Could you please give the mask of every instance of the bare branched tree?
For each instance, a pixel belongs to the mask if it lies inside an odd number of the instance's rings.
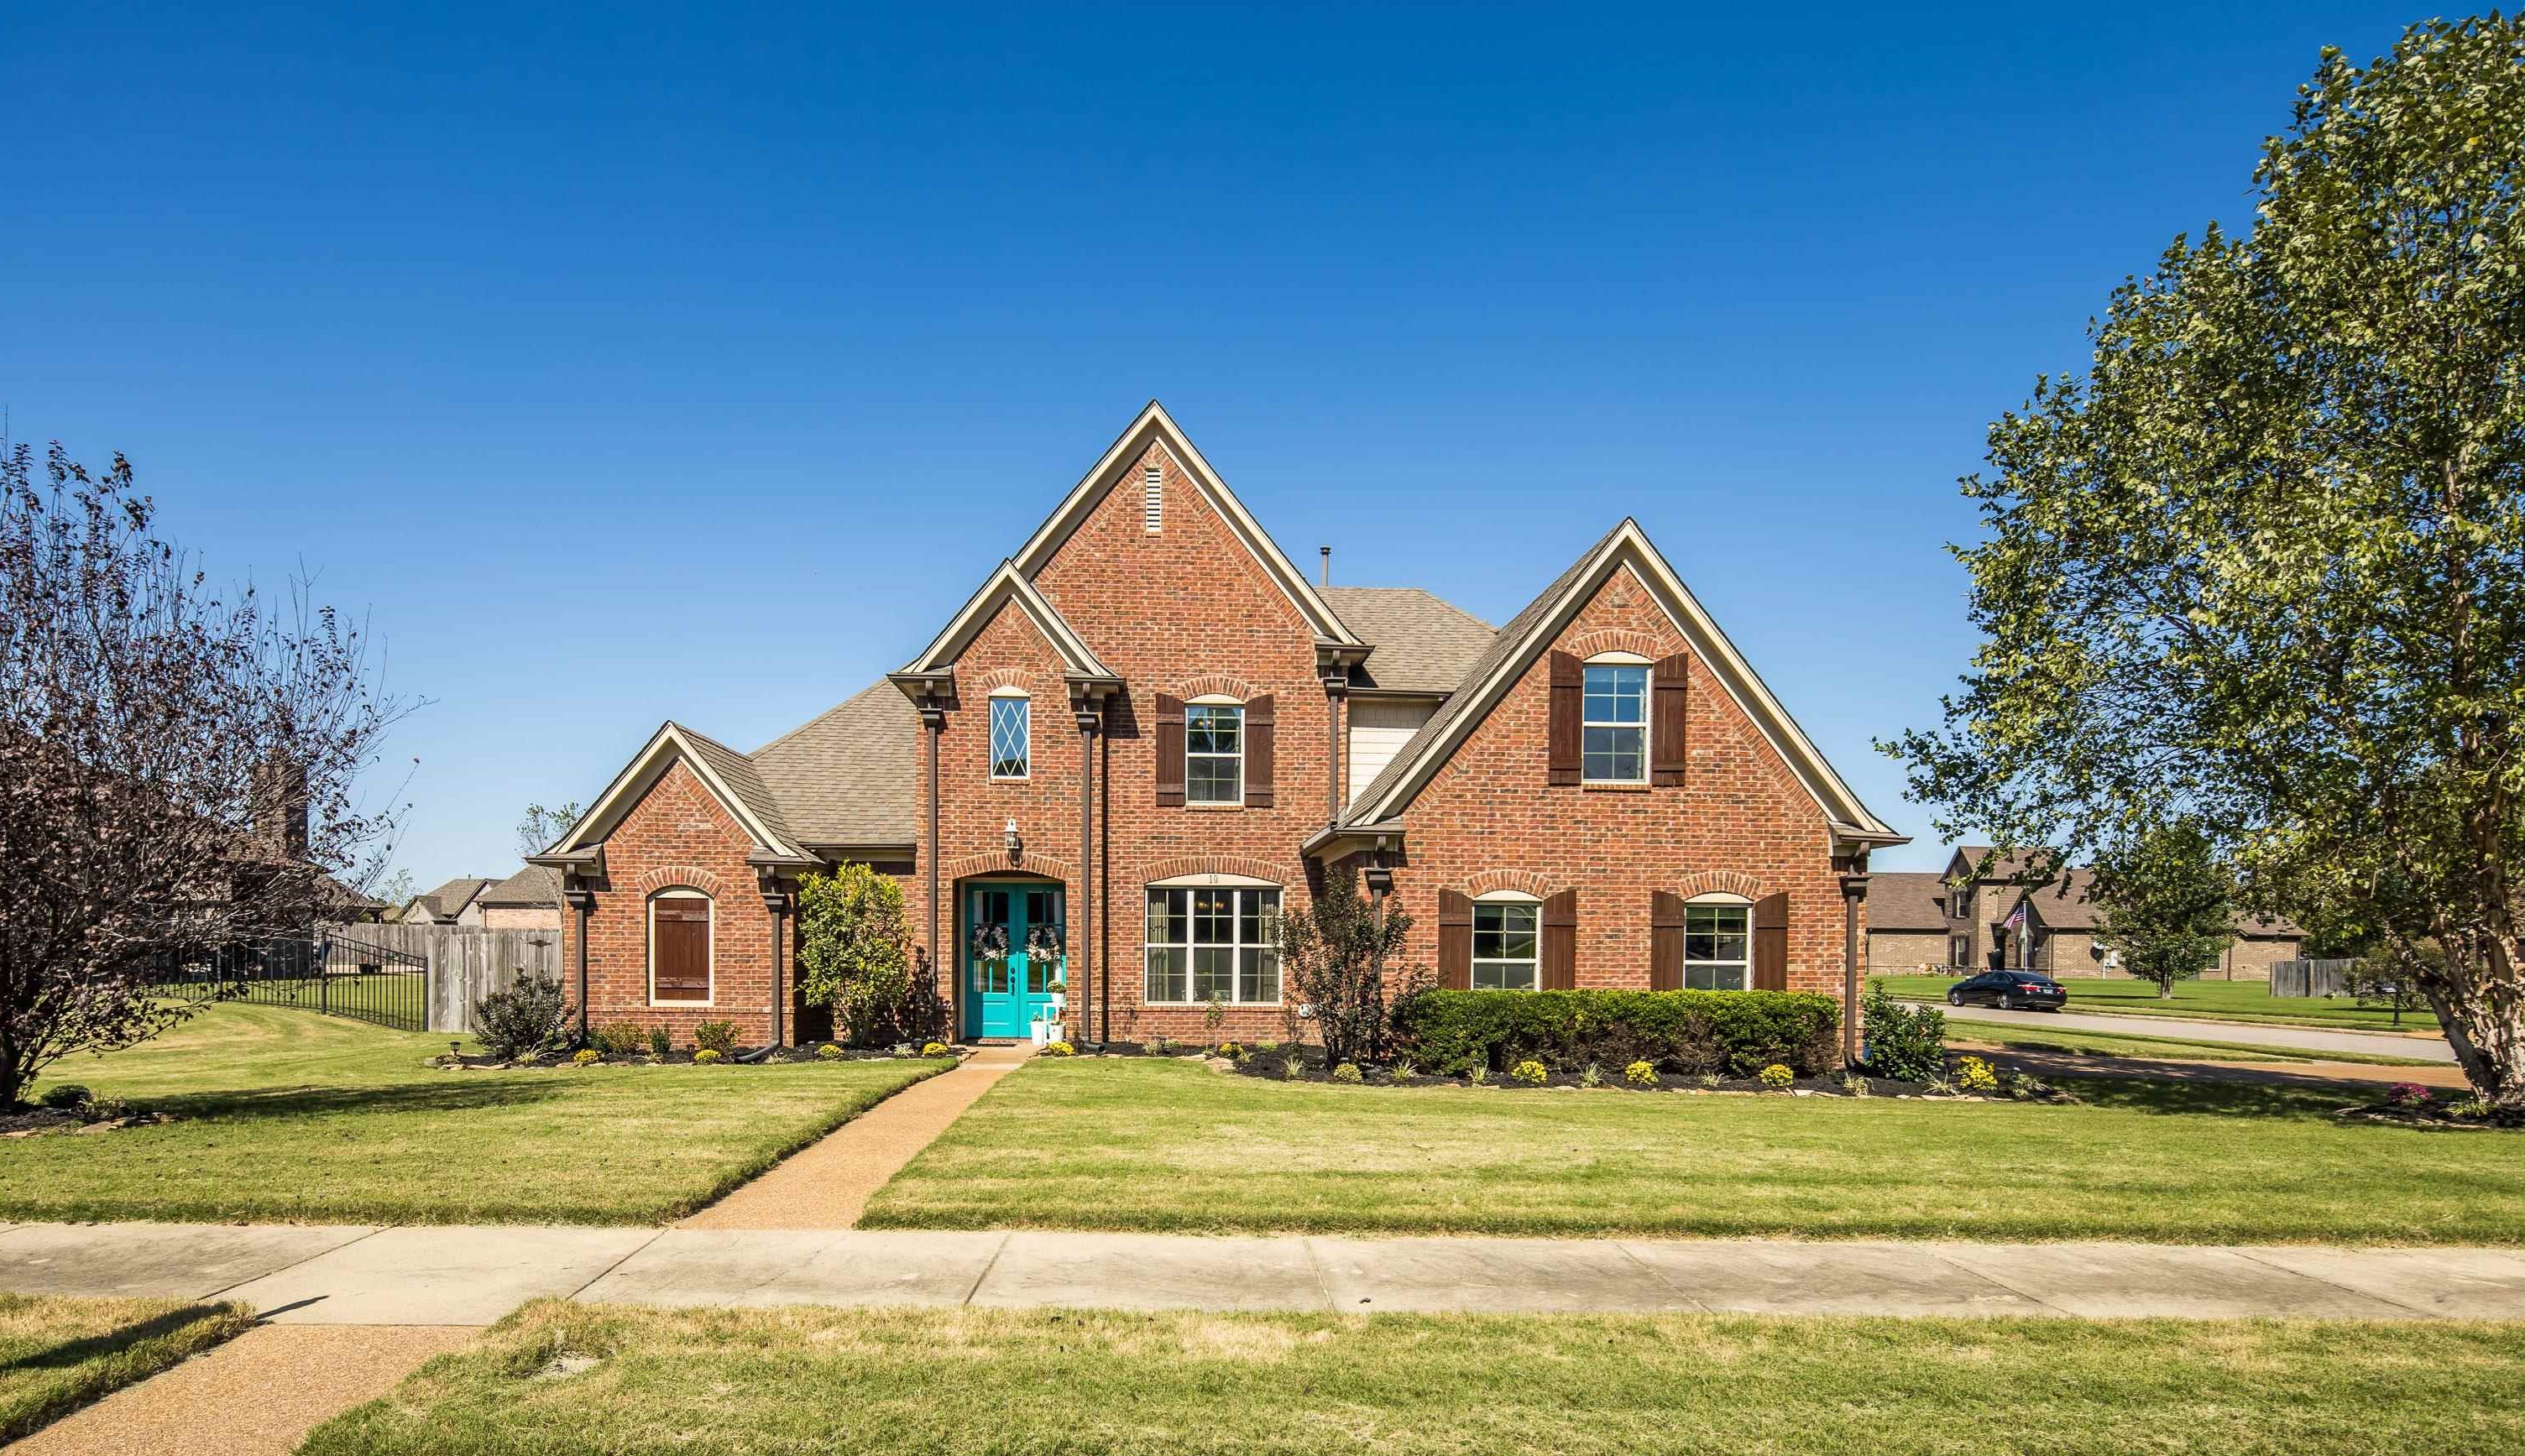
[[[24,444],[0,457],[0,1109],[15,1104],[45,1066],[76,1050],[108,1050],[144,1041],[188,1015],[191,1005],[156,995],[167,967],[187,962],[230,965],[343,912],[348,885],[364,884],[380,870],[392,816],[354,813],[350,788],[402,707],[375,687],[364,636],[296,583],[279,610],[249,587],[220,596],[186,556],[151,534],[152,508],[123,457],[95,475],[53,445],[40,474]]]

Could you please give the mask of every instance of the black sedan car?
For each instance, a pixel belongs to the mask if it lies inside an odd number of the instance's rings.
[[[1979,975],[1954,985],[1946,995],[1952,1005],[1986,1004],[2002,1009],[2063,1010],[2068,993],[2060,983],[2038,973],[2016,970],[1997,970]]]

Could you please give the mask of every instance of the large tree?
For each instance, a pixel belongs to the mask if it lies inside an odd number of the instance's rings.
[[[2498,18],[2413,26],[2387,56],[2361,68],[2327,50],[2285,133],[2265,143],[2251,232],[2176,239],[2152,272],[2113,293],[2085,373],[2039,379],[2030,402],[1990,428],[1988,472],[1966,478],[1988,537],[1957,552],[1972,575],[1971,615],[1986,637],[1940,732],[1911,732],[1892,748],[1910,762],[1913,797],[1944,805],[1943,828],[2105,855],[2162,817],[2185,814],[2210,829],[2252,907],[2370,929],[2439,1009],[2471,1085],[2503,1117],[2525,1119],[2525,24]]]
[[[351,785],[397,709],[373,690],[360,634],[298,593],[277,612],[250,588],[218,595],[184,556],[150,534],[151,508],[122,457],[94,475],[53,446],[40,475],[24,444],[0,457],[0,1109],[13,1104],[47,1064],[73,1052],[128,1046],[181,1019],[190,1006],[153,994],[173,965],[235,966],[341,912],[345,893],[333,873],[366,879],[390,826],[351,811]]]

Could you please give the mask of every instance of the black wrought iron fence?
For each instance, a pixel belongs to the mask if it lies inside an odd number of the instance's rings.
[[[307,939],[167,952],[158,980],[163,994],[187,999],[238,1001],[307,1010],[402,1030],[427,1030],[427,959],[421,955],[327,932]]]

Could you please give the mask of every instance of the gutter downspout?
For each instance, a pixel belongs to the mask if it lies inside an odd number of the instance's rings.
[[[775,890],[766,890],[764,900],[770,922],[769,963],[771,1011],[771,1045],[776,1048],[787,1045],[781,954],[787,896]]]
[[[927,938],[933,988],[943,974],[938,950],[939,882],[939,832],[940,806],[938,774],[939,741],[945,726],[944,712],[932,701],[919,707],[922,723],[927,732],[928,755],[927,840],[922,851],[927,867],[928,927]],[[950,1025],[947,1030],[951,1041],[957,1032],[953,995],[954,981],[950,981]]]
[[[564,897],[578,913],[578,925],[576,964],[576,985],[578,1008],[578,1039],[582,1046],[587,1044],[589,1033],[588,993],[589,988],[587,939],[589,918],[592,913],[594,897],[592,893],[584,890],[566,891]]]
[[[1863,852],[1849,861],[1855,867],[1841,877],[1845,909],[1845,969],[1843,1038],[1846,1069],[1856,1070],[1859,1063],[1858,1000],[1859,996],[1858,943],[1858,923],[1860,907],[1866,897],[1869,880]]]
[[[1093,952],[1095,924],[1094,807],[1095,754],[1101,718],[1101,704],[1091,698],[1081,702],[1074,714],[1082,748],[1080,816],[1081,851],[1079,861],[1080,893],[1079,923],[1073,940],[1077,948],[1080,1023],[1083,1028],[1089,996],[1102,986],[1095,976],[1097,966]]]

